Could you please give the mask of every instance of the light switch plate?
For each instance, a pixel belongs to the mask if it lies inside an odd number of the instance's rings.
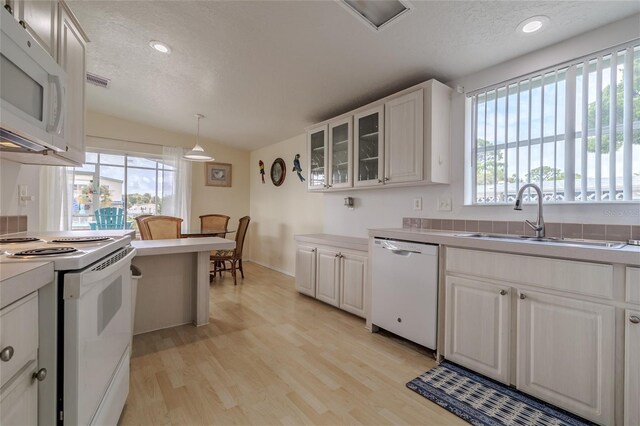
[[[419,211],[422,210],[422,198],[420,197],[416,198],[414,198],[413,203],[414,209],[415,211]]]
[[[437,206],[437,210],[440,211],[451,211],[451,198],[443,197],[439,197],[437,201],[438,202]]]

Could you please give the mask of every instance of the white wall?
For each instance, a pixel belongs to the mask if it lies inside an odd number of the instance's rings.
[[[38,230],[39,226],[38,198],[39,194],[39,172],[40,166],[30,165],[24,165],[0,158],[0,215],[27,215],[28,230]],[[27,185],[28,195],[33,195],[37,200],[33,202],[27,202],[27,206],[20,206],[18,200],[18,185]]]
[[[251,152],[250,171],[251,239],[249,243],[251,260],[292,276],[295,270],[295,248],[294,235],[298,234],[321,233],[323,225],[323,211],[322,194],[306,192],[306,182],[301,182],[292,170],[295,154],[300,154],[302,159],[306,157],[306,135],[301,135],[255,151]],[[287,168],[285,182],[278,188],[272,184],[269,173],[271,165],[278,156],[284,160]],[[265,165],[265,184],[261,183],[258,164],[261,159]]]
[[[465,163],[465,146],[464,124],[465,95],[454,92],[451,109],[451,144],[452,172],[450,185],[443,185],[376,190],[362,190],[325,194],[324,199],[324,233],[366,237],[368,228],[385,227],[401,227],[403,217],[423,217],[449,219],[510,220],[532,219],[535,215],[534,207],[525,208],[523,212],[516,212],[508,206],[464,206],[464,170],[470,166]],[[467,92],[547,67],[640,37],[640,15],[636,15],[555,45],[473,74],[447,84],[453,87],[462,86]],[[607,204],[591,205],[581,204],[549,205],[545,207],[545,221],[550,222],[602,223],[617,224],[640,224],[640,208],[638,203],[623,204]],[[452,212],[436,211],[437,197],[452,198]],[[356,207],[352,212],[341,205],[345,196],[353,196],[356,200]],[[413,211],[413,199],[417,197],[423,197],[423,211]]]

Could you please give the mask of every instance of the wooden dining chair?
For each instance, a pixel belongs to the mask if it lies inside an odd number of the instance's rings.
[[[226,215],[218,214],[199,215],[201,225],[200,228],[200,232],[203,234],[208,233],[211,231],[215,231],[224,230],[224,233],[219,234],[220,237],[225,238],[228,224],[230,217]]]
[[[231,270],[235,285],[237,284],[236,273],[236,269],[239,269],[242,277],[244,279],[242,260],[243,245],[250,220],[249,216],[244,217],[240,218],[235,240],[236,244],[236,248],[232,250],[220,250],[212,251],[210,257],[211,264],[213,267],[211,274],[213,279],[218,272],[221,276],[223,271]],[[227,269],[227,261],[229,264],[230,269]]]
[[[148,227],[143,221],[143,219],[149,217],[154,216],[152,215],[140,215],[136,217],[135,218],[135,222],[136,221],[141,240],[147,240],[151,239]]]
[[[174,239],[181,238],[181,226],[183,219],[175,217],[158,215],[159,216],[149,216],[140,220],[141,235],[143,240]]]

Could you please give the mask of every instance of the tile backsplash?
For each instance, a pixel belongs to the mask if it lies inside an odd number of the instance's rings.
[[[0,216],[0,235],[8,234],[27,231],[27,215],[21,216]]]
[[[534,231],[522,221],[455,220],[420,218],[410,218],[404,217],[402,223],[404,228],[432,230],[447,230],[465,232],[478,232],[523,235],[534,235]],[[545,228],[547,237],[619,241],[626,241],[630,239],[640,239],[640,225],[619,225],[597,224],[563,223],[546,223]]]

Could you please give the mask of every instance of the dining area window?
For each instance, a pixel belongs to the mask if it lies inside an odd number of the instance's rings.
[[[163,213],[163,202],[175,196],[174,192],[176,169],[164,161],[162,157],[149,155],[96,152],[87,151],[83,166],[67,168],[68,179],[72,184],[71,229],[77,230],[106,229],[136,229],[135,217],[142,215],[157,215]],[[101,215],[110,215],[110,228],[105,228]]]

